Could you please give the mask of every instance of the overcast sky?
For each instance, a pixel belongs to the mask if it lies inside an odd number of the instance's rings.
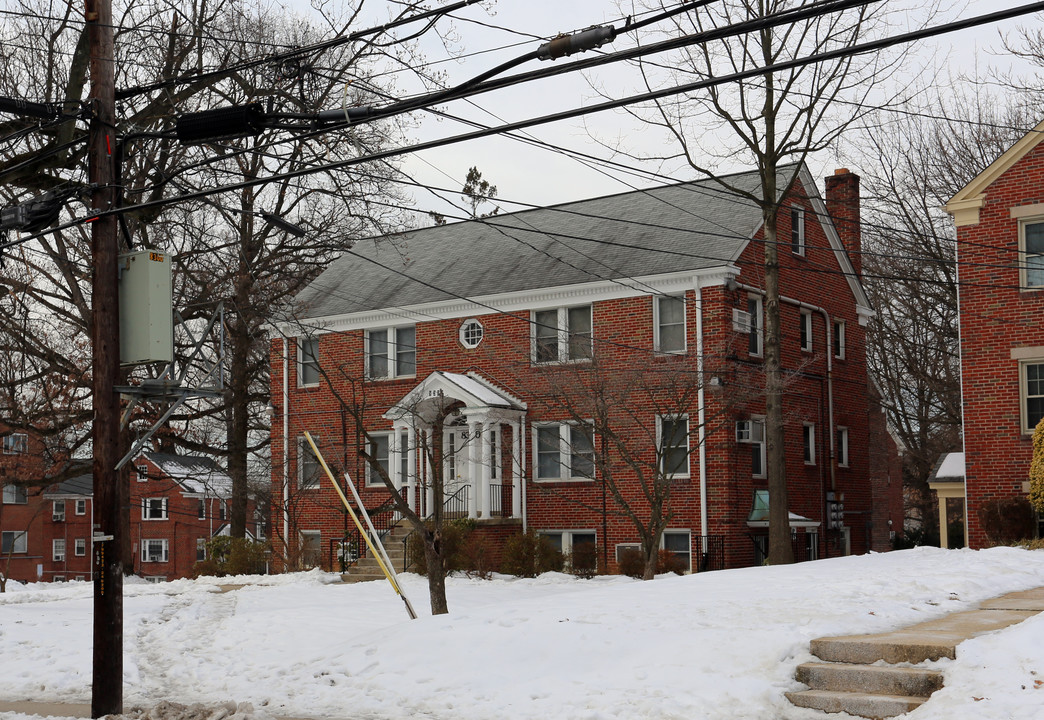
[[[463,143],[408,156],[403,169],[419,182],[439,187],[460,188],[469,167],[476,166],[498,187],[504,212],[520,208],[509,201],[542,205],[626,191],[639,184],[662,184],[668,180],[640,180],[621,172],[595,168],[553,150],[540,149],[503,137]],[[621,15],[614,0],[501,0],[459,10],[452,24],[461,58],[449,61],[441,43],[425,42],[426,59],[444,72],[452,85],[536,48],[542,38],[602,23],[620,24]],[[550,79],[445,105],[445,110],[491,126],[598,102],[588,80],[576,75],[566,78]],[[1007,67],[1010,59],[997,53],[1000,47],[998,32],[1041,23],[1039,15],[922,41],[903,67],[906,73],[919,76],[933,70],[983,75],[989,67]],[[618,142],[650,152],[664,152],[666,140],[615,111],[531,129],[528,134],[553,145],[603,157],[611,155],[595,138],[611,143]],[[616,64],[592,73],[594,81],[603,85],[611,96],[622,97],[639,92],[636,79]],[[972,0],[964,7],[948,8],[938,22],[972,16],[1027,3],[1002,0]],[[418,139],[445,137],[469,131],[468,127],[452,121],[427,119],[417,131]],[[427,191],[413,190],[413,196],[419,209],[447,209]],[[828,173],[842,161],[835,157],[818,157],[810,163],[816,175]],[[918,0],[883,0],[893,6],[909,8],[909,18],[916,18],[926,4]],[[389,5],[385,0],[369,0],[368,10],[375,21],[386,18]],[[674,166],[661,171],[675,180],[692,179],[693,172]],[[633,40],[623,36],[605,50],[627,48]],[[510,73],[534,69],[546,63],[532,61]],[[295,0],[294,7],[307,9],[303,0]],[[626,164],[637,165],[633,159],[619,158]],[[896,16],[899,23],[905,22],[906,14]]]

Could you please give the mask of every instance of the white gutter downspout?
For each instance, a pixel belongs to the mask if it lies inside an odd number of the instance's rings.
[[[705,538],[708,534],[707,489],[707,479],[706,430],[705,425],[706,417],[704,371],[704,347],[702,290],[699,277],[697,279],[695,289],[697,370],[699,381],[697,402],[698,406],[698,431],[700,491],[700,512],[701,536]]]

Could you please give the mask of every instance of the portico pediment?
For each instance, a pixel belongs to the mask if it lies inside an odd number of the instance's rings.
[[[510,416],[525,412],[527,404],[473,372],[465,374],[437,371],[432,373],[386,412],[383,417],[393,421],[415,418],[424,423],[431,423],[439,412],[453,405],[462,405],[461,410],[464,414],[482,414],[488,416],[503,415]]]

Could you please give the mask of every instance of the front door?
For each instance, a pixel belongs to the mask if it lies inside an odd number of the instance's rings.
[[[471,472],[469,433],[467,425],[454,425],[446,428],[444,438],[444,503],[446,513],[451,517],[465,517],[468,513],[468,496],[470,488]]]

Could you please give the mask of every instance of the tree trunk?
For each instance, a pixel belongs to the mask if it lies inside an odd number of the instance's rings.
[[[446,572],[441,552],[441,546],[438,532],[429,531],[425,538],[424,546],[427,569],[430,603],[432,615],[448,614],[448,605],[446,596],[445,579]]]

